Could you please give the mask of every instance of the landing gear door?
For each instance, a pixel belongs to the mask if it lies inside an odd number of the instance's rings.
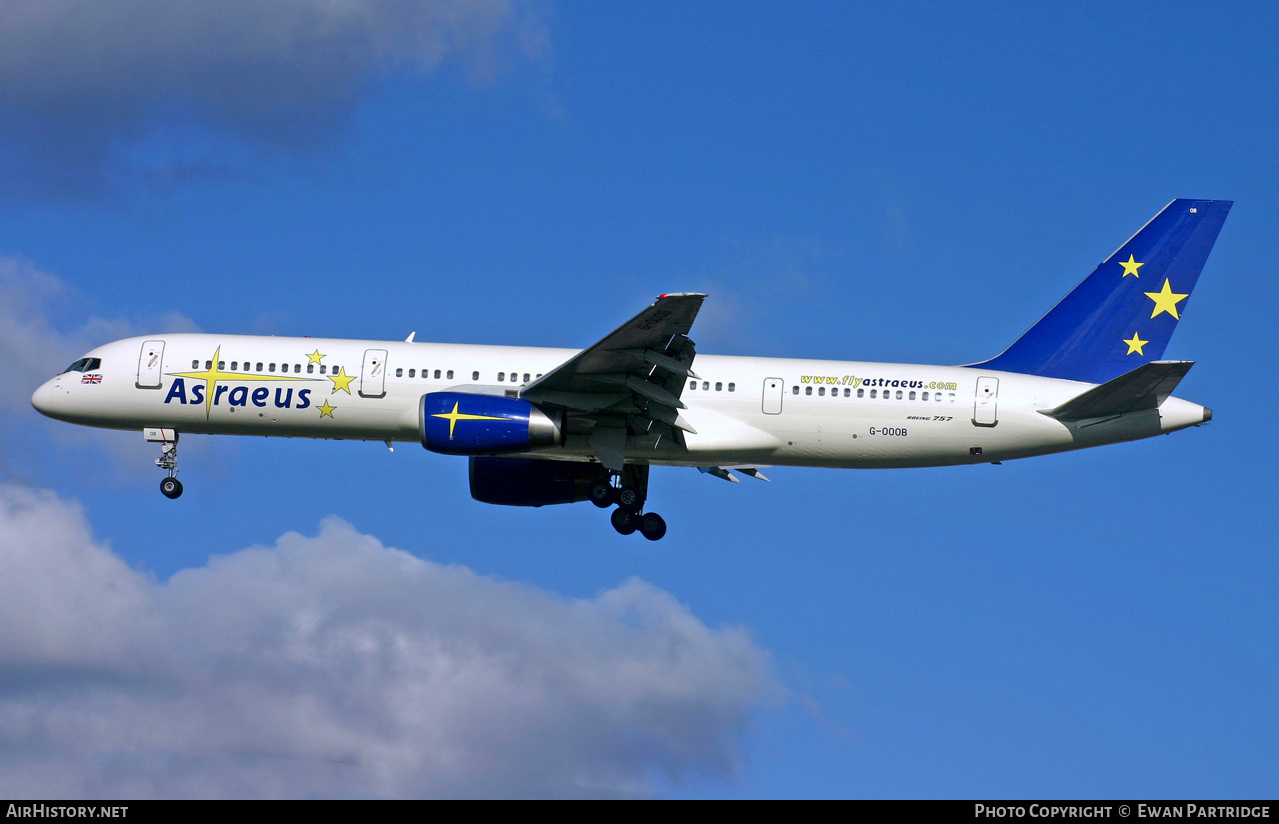
[[[765,378],[763,387],[762,413],[773,415],[780,414],[782,410],[784,382],[781,378]]]
[[[370,349],[365,352],[362,366],[360,396],[368,398],[379,398],[385,396],[385,379],[387,350]]]
[[[997,423],[997,404],[998,378],[982,376],[978,378],[972,422],[978,426],[994,427]]]
[[[142,346],[139,357],[136,387],[141,388],[160,388],[162,384],[162,374],[164,342],[157,340],[153,341],[146,341]]]

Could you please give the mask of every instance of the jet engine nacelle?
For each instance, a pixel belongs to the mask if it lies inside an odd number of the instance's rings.
[[[423,447],[434,452],[457,455],[493,455],[563,445],[563,413],[551,414],[524,400],[502,396],[452,392],[440,392],[422,395],[419,411],[419,427]]]
[[[538,506],[571,503],[587,500],[590,484],[603,475],[598,464],[499,457],[472,457],[469,462],[470,489],[473,499],[484,503],[513,506]]]

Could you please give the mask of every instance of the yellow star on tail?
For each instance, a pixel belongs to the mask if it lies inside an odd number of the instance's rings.
[[[1119,261],[1124,270],[1122,277],[1125,277],[1131,274],[1136,277],[1139,277],[1138,268],[1144,265],[1144,263],[1135,261],[1134,257],[1130,254],[1129,260],[1127,262]]]
[[[349,384],[354,378],[354,376],[346,376],[344,367],[342,367],[338,375],[330,375],[329,379],[334,382],[334,387],[331,391],[332,394],[339,390],[345,391],[348,394],[350,394]]]
[[[1150,342],[1139,338],[1138,334],[1134,333],[1132,340],[1124,340],[1123,342],[1128,345],[1128,350],[1126,354],[1131,354],[1135,353],[1144,356],[1143,346]]]
[[[319,364],[326,355],[320,354],[317,348],[314,352],[306,356],[309,358],[309,364]]]
[[[1144,293],[1153,300],[1155,305],[1150,318],[1153,318],[1164,312],[1171,314],[1174,318],[1180,320],[1176,304],[1188,297],[1188,294],[1172,293],[1169,281],[1166,277],[1161,291]]]

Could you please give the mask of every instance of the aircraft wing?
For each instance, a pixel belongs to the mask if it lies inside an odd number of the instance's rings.
[[[521,397],[531,402],[563,406],[576,423],[591,428],[590,443],[600,461],[611,470],[621,471],[627,433],[682,440],[682,431],[696,432],[678,413],[685,406],[680,399],[686,378],[697,376],[691,370],[696,345],[687,335],[706,295],[698,293],[666,294],[598,342],[523,388]]]

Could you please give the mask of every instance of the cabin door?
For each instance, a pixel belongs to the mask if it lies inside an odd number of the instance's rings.
[[[379,398],[385,396],[385,379],[387,350],[371,349],[365,351],[362,366],[360,396],[368,398]]]
[[[160,388],[162,383],[162,373],[164,342],[155,340],[145,342],[142,346],[139,358],[136,384],[138,388]]]

